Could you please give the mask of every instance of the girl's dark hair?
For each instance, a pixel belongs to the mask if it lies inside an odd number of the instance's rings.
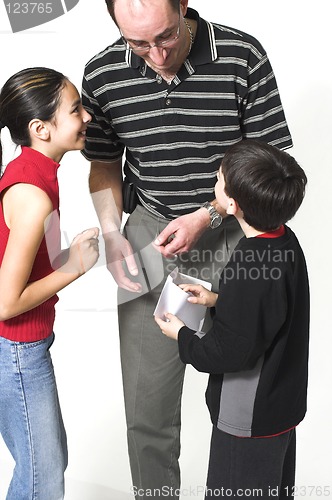
[[[105,0],[106,2],[107,7],[108,11],[112,18],[115,24],[118,26],[116,18],[114,12],[114,5],[116,1],[117,0]],[[180,0],[169,0],[169,4],[170,3],[174,10],[178,11],[179,9]]]
[[[2,88],[0,94],[0,121],[2,126],[8,127],[13,142],[17,145],[26,146],[30,146],[31,142],[28,125],[32,119],[37,118],[44,121],[48,121],[52,120],[59,105],[62,90],[68,80],[63,74],[52,69],[42,67],[26,68],[9,78]],[[0,165],[2,165],[2,147],[0,142]]]
[[[235,199],[242,211],[245,221],[251,226],[260,231],[265,231],[277,229],[293,217],[303,201],[307,179],[303,170],[291,155],[273,146],[263,142],[251,140],[242,140],[227,150],[222,162],[222,171],[225,182],[225,191],[228,196]]]

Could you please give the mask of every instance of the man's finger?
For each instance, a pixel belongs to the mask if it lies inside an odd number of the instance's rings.
[[[125,260],[128,270],[132,276],[137,276],[138,274],[138,268],[136,263],[135,258],[133,254],[130,254],[125,257]]]

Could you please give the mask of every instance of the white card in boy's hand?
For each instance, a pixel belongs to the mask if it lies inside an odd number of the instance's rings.
[[[164,314],[168,312],[177,316],[190,328],[196,331],[200,331],[203,325],[207,307],[200,304],[193,304],[187,301],[189,294],[183,290],[177,285],[182,284],[200,284],[209,290],[212,288],[211,283],[180,273],[177,266],[167,278],[154,312],[154,316],[165,320]]]

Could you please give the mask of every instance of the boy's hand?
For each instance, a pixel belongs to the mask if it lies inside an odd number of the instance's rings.
[[[199,304],[203,305],[207,307],[214,307],[218,298],[218,294],[210,291],[201,285],[186,284],[182,284],[178,286],[186,292],[190,292],[194,296],[189,296],[187,300],[194,304]]]
[[[178,333],[181,328],[186,325],[178,318],[178,317],[170,313],[166,313],[165,316],[166,317],[168,321],[165,321],[159,318],[155,317],[155,320],[160,328],[163,334],[164,334],[168,337],[173,339],[176,340],[178,339]]]

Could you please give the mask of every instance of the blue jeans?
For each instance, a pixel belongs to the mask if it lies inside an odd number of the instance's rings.
[[[15,461],[15,467],[7,495],[6,500],[59,500],[64,498],[64,472],[67,465],[67,448],[66,435],[62,419],[52,361],[49,350],[54,340],[53,334],[44,340],[30,343],[13,342],[0,337],[0,432]]]

